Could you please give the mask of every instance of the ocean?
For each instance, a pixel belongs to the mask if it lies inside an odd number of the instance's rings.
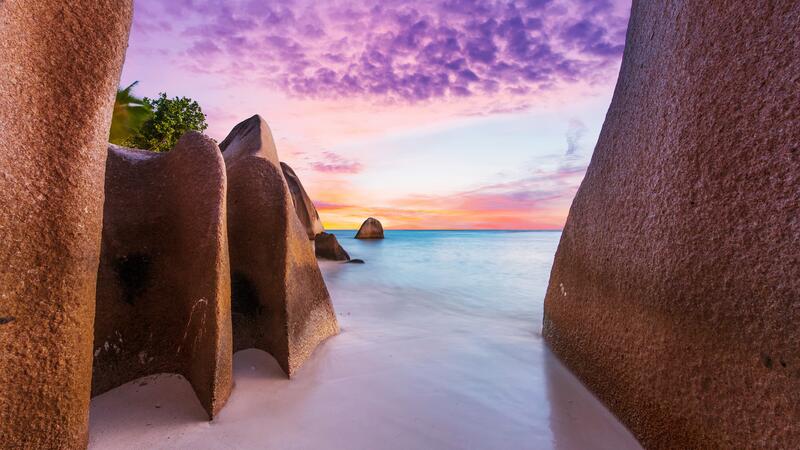
[[[541,330],[543,303],[553,257],[561,235],[560,231],[386,231],[386,240],[356,240],[354,231],[331,231],[353,258],[365,259],[365,266],[347,265],[339,267],[323,264],[325,277],[330,289],[342,295],[374,295],[376,299],[405,303],[456,319],[462,317],[500,323],[507,328],[512,322],[518,331],[539,334]]]

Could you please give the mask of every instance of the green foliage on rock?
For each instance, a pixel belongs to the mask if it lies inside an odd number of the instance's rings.
[[[143,123],[138,132],[134,134],[126,145],[133,147],[159,152],[166,152],[172,149],[182,135],[188,131],[197,131],[201,132],[207,129],[206,117],[198,103],[190,98],[183,97],[167,98],[166,93],[161,93],[157,99],[146,99],[142,100],[152,109],[152,116]]]
[[[150,105],[140,98],[133,95],[132,90],[138,83],[138,81],[123,89],[119,89],[117,93],[114,106],[110,131],[109,142],[119,145],[128,145],[131,138],[138,133],[143,124],[152,116],[152,111]]]

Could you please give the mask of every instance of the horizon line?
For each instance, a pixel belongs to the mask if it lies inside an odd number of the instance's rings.
[[[547,229],[508,229],[486,228],[465,228],[461,229],[457,228],[429,228],[431,229],[414,228],[410,229],[406,228],[388,228],[383,231],[495,231],[518,232],[544,232],[563,231],[563,228]],[[357,227],[353,229],[339,228],[330,228],[325,231],[358,231]]]

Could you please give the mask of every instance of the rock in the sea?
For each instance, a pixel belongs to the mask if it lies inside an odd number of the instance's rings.
[[[218,147],[211,139],[194,131],[183,136],[169,153],[158,153],[111,146],[107,153],[103,235],[97,290],[92,388],[95,395],[145,375],[169,372],[182,374],[191,384],[210,417],[219,411],[230,393],[232,350],[230,310],[230,279],[227,247],[225,166]]]
[[[355,237],[357,239],[384,239],[384,231],[381,223],[377,219],[370,217],[364,221],[357,233]]]
[[[3,258],[0,273],[0,388],[0,448],[43,448],[76,449],[86,447],[91,379],[93,324],[96,278],[100,249],[106,145],[116,89],[125,52],[132,13],[132,0],[0,0],[0,202],[0,254]]]
[[[323,232],[318,235],[315,240],[315,250],[316,256],[320,258],[338,261],[346,261],[350,260],[350,256],[340,245],[335,235]]]
[[[800,74],[800,1],[782,0],[771,2],[761,1],[744,8],[739,2],[634,2],[620,78],[589,169],[574,201],[556,255],[545,303],[544,336],[556,354],[619,416],[647,448],[797,448],[800,444],[800,327],[800,100],[798,86]]]
[[[228,221],[231,273],[234,350],[256,347],[271,353],[290,377],[323,340],[338,333],[338,326],[330,299],[306,231],[295,212],[287,183],[282,173],[271,131],[263,119],[254,116],[237,125],[220,145],[227,168],[228,190]]]
[[[294,208],[307,233],[309,240],[315,240],[316,236],[325,231],[316,208],[308,195],[298,177],[294,171],[288,164],[281,162],[280,164],[282,172],[290,190]]]

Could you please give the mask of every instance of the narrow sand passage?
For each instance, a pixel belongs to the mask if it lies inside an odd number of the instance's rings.
[[[444,272],[454,265],[431,257],[425,271],[432,279],[400,268],[416,262],[399,259],[384,266],[387,257],[402,257],[400,236],[395,243],[363,244],[343,240],[355,257],[367,259],[367,265],[322,264],[343,332],[323,344],[292,381],[287,380],[272,357],[258,350],[247,350],[234,355],[235,387],[226,407],[215,421],[206,423],[202,409],[184,378],[173,375],[149,376],[92,399],[90,448],[287,449],[640,449],[631,435],[546,349],[540,335],[540,305],[514,314],[514,307],[476,306],[466,291],[454,286],[470,283],[453,279],[453,286]],[[558,243],[556,236],[532,236],[546,253]],[[423,244],[433,256],[447,249],[449,243]],[[531,286],[547,282],[540,279],[549,269],[546,262]],[[513,273],[494,281],[515,283]],[[528,285],[511,286],[528,296]],[[492,277],[475,281],[487,284]],[[461,248],[475,244],[459,242]]]

